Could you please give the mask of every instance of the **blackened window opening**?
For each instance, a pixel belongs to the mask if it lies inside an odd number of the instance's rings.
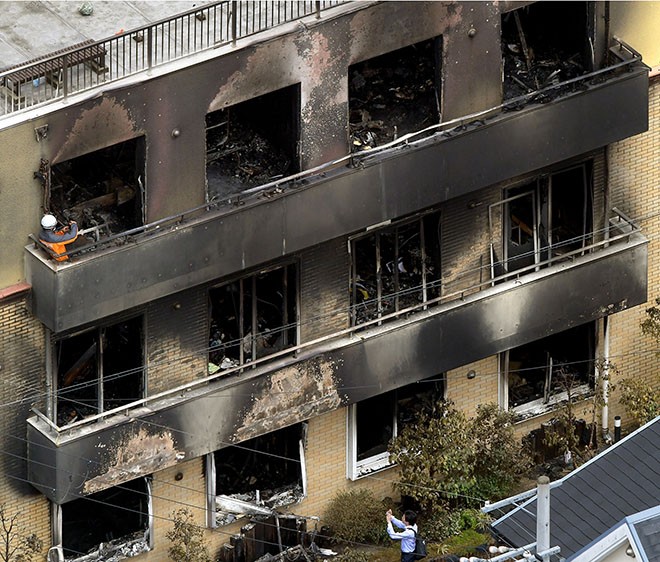
[[[590,72],[593,68],[588,22],[589,2],[564,2],[548,1],[534,3],[506,13],[502,15],[502,47],[504,67],[504,100],[532,92],[543,88]],[[555,96],[561,92],[557,89],[545,96]]]
[[[236,366],[245,364],[297,345],[298,308],[297,303],[297,268],[293,263],[281,267],[242,278],[210,291],[210,302],[209,369],[211,373]]]
[[[206,118],[206,150],[208,199],[225,198],[249,188],[259,186],[300,171],[298,149],[300,134],[300,85],[294,85],[208,114]]]
[[[145,148],[144,137],[139,137],[51,166],[51,185],[49,197],[50,210],[64,224],[71,220],[77,221],[80,229],[89,231],[83,234],[74,245],[79,246],[143,225],[144,221],[144,206]]]
[[[386,455],[391,439],[396,437],[403,427],[408,424],[412,424],[421,413],[431,413],[440,401],[444,399],[444,375],[439,374],[382,394],[366,399],[355,404],[355,459],[359,465],[375,457]]]
[[[385,144],[405,134],[421,130],[440,121],[440,38],[434,38],[349,66],[350,148],[352,152],[368,149]]]
[[[283,488],[297,488],[302,494],[302,466],[300,460],[300,444],[303,437],[304,424],[296,424],[241,443],[241,445],[231,446],[215,451],[216,483],[216,495],[239,496],[245,501],[255,501],[259,490],[259,498],[267,502],[276,492],[281,492]]]
[[[86,417],[117,408],[142,398],[144,393],[143,360],[143,321],[141,316],[109,326],[97,328],[78,334],[60,339],[55,342],[55,367],[57,374],[57,390],[56,417],[58,425],[65,425]]]
[[[365,236],[351,240],[352,263],[351,280],[351,305],[353,326],[432,300],[440,295],[440,221],[439,212],[434,212],[375,231]]]
[[[546,405],[554,395],[588,385],[593,388],[594,380],[595,337],[595,323],[592,322],[513,349],[508,352],[507,376],[508,380],[508,406],[514,408],[537,400]]]
[[[149,528],[148,491],[146,479],[140,478],[115,487],[67,503],[62,506],[62,541],[65,559],[74,559],[98,549],[101,543],[144,541]]]

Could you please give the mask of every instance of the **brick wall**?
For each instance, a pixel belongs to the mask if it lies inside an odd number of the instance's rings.
[[[349,271],[350,263],[346,238],[339,238],[329,242],[307,249],[300,255],[301,307],[301,341],[305,342],[337,331],[348,327],[350,298],[349,287]]]
[[[648,272],[648,303],[615,315],[611,318],[610,333],[610,346],[611,360],[620,371],[619,378],[631,376],[644,380],[660,389],[659,358],[655,355],[659,345],[651,339],[641,334],[640,323],[645,317],[645,309],[653,304],[656,297],[660,296],[660,122],[660,80],[656,77],[649,87],[649,131],[610,146],[608,158],[612,205],[617,207],[639,223],[644,235],[649,239],[648,252],[649,257]],[[616,390],[612,394],[610,404],[610,421],[616,415],[621,415],[624,427],[631,424],[618,400],[620,391]]]
[[[498,361],[497,356],[491,356],[480,361],[452,370],[447,373],[446,393],[447,399],[453,402],[456,408],[462,411],[469,417],[475,416],[478,404],[498,403]],[[474,378],[468,380],[467,375],[469,370],[474,370],[476,374]]]
[[[3,381],[0,390],[0,435],[0,505],[4,506],[6,516],[11,517],[18,514],[18,527],[26,534],[35,533],[43,542],[46,549],[50,546],[50,516],[48,501],[26,482],[26,421],[33,406],[45,411],[46,396],[45,375],[45,335],[43,326],[31,316],[28,291],[22,290],[14,294],[5,290],[0,298],[0,375]]]
[[[146,328],[147,334],[148,380],[148,394],[154,394],[200,378],[206,375],[208,367],[209,311],[207,289],[203,287],[191,289],[152,303],[148,306]]]

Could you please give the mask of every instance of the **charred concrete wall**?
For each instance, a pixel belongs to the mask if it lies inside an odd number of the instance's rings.
[[[369,6],[327,21],[322,20],[293,34],[277,37],[273,31],[255,43],[195,66],[133,86],[109,90],[102,96],[0,130],[1,145],[15,147],[0,154],[1,208],[17,211],[7,215],[15,228],[15,246],[10,246],[0,282],[3,286],[21,279],[21,248],[29,233],[37,230],[44,188],[33,176],[42,157],[53,165],[131,139],[145,135],[147,160],[143,181],[146,186],[146,221],[153,221],[205,202],[205,114],[298,83],[301,89],[300,154],[303,169],[347,154],[348,65],[424,40],[446,35],[443,57],[442,104],[444,117],[468,113],[498,104],[500,97],[500,54],[496,4],[450,4],[432,2],[416,4],[414,11],[402,3],[385,3]],[[48,137],[37,142],[33,128],[48,125]],[[471,74],[481,76],[480,89],[469,88]],[[478,28],[478,34],[468,37],[472,25]],[[175,139],[171,133],[175,128],[181,132]]]

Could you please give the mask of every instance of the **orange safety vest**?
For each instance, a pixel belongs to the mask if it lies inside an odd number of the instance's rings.
[[[41,239],[40,238],[40,242],[50,249],[54,254],[52,257],[57,261],[65,261],[69,259],[68,255],[66,255],[66,245],[70,244],[76,240],[78,236],[78,234],[73,238],[63,242],[48,242]],[[61,230],[54,233],[60,235],[66,234],[66,229]]]

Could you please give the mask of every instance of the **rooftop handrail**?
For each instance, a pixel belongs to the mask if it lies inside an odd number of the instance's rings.
[[[145,71],[183,57],[228,44],[234,44],[239,39],[312,15],[319,19],[324,10],[347,3],[351,0],[320,0],[301,2],[294,0],[271,1],[222,0],[197,7],[173,16],[97,41],[88,41],[81,47],[63,50],[8,68],[0,69],[0,83],[4,88],[3,116],[40,104],[56,100]],[[21,91],[23,87],[32,88],[32,82],[43,76],[44,68],[59,69],[62,74],[61,81],[32,90]],[[80,62],[87,58],[81,55],[89,51],[101,52],[105,62],[94,69],[88,69]],[[8,88],[8,81],[12,81],[12,87]]]
[[[463,288],[391,313],[285,349],[250,362],[223,370],[199,379],[79,420],[63,427],[59,426],[36,408],[31,408],[37,418],[42,420],[55,433],[67,432],[119,414],[127,415],[140,407],[178,395],[184,395],[195,389],[206,387],[210,383],[230,375],[237,375],[244,371],[242,379],[230,378],[228,384],[237,384],[250,374],[255,366],[270,363],[279,358],[292,357],[298,359],[301,352],[313,349],[321,345],[335,343],[346,337],[359,337],[363,339],[399,328],[400,324],[389,321],[403,318],[406,323],[414,322],[421,317],[405,318],[412,313],[425,312],[429,314],[440,314],[444,311],[432,307],[464,300],[466,295],[476,294],[484,289],[493,288],[493,283],[500,284],[505,281],[518,280],[526,273],[559,263],[590,255],[596,250],[610,248],[620,241],[629,242],[631,235],[641,233],[640,227],[617,208],[613,208],[612,213],[628,226],[625,231],[617,224],[606,227],[607,232],[614,231],[619,233],[582,247],[511,272],[507,272],[492,279],[488,275],[487,279]],[[488,270],[491,265],[484,265],[481,269]],[[368,327],[374,330],[367,331]]]

